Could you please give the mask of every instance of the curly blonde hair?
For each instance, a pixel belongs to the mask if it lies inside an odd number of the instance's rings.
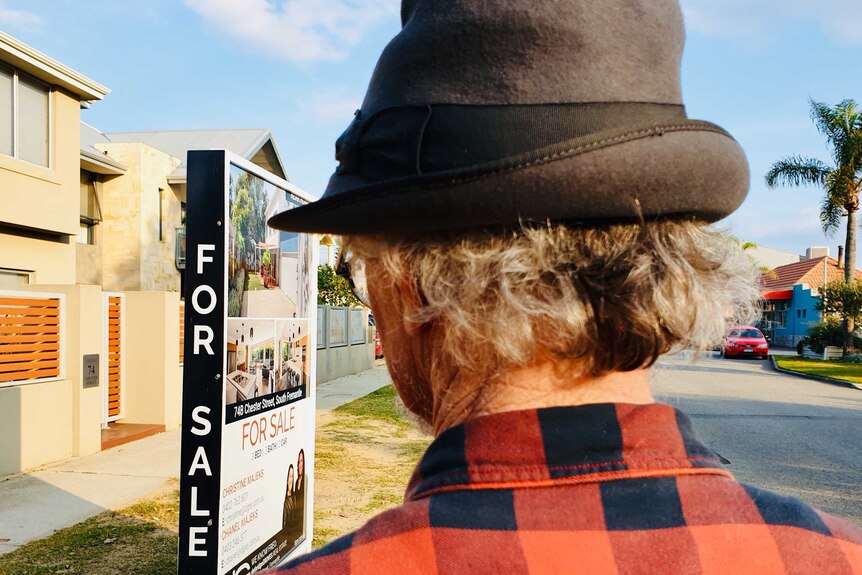
[[[394,238],[383,236],[344,237],[342,247],[363,260],[379,260],[393,282],[406,278],[415,282],[423,302],[411,322],[441,324],[446,334],[444,351],[457,367],[489,377],[512,366],[525,366],[549,360],[564,367],[569,377],[599,377],[615,371],[630,371],[652,366],[661,355],[687,348],[708,349],[721,338],[729,323],[747,323],[756,315],[758,296],[755,265],[728,234],[694,221],[660,221],[592,228],[563,225],[526,226],[510,232],[461,232],[418,238]]]

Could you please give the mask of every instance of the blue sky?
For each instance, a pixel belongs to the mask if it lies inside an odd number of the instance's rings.
[[[0,0],[0,28],[52,57],[108,86],[114,93],[81,114],[84,120],[104,131],[261,127],[272,128],[291,180],[315,196],[321,193],[334,166],[334,141],[349,122],[362,97],[379,52],[399,28],[399,1],[393,0]],[[829,245],[833,256],[844,232],[827,239],[821,232],[818,217],[821,194],[817,189],[766,189],[762,177],[773,161],[795,153],[829,160],[825,144],[808,119],[808,98],[833,104],[848,97],[862,101],[862,2],[855,0],[799,0],[682,0],[689,31],[683,70],[684,95],[690,117],[715,121],[736,136],[747,152],[752,167],[752,188],[744,206],[724,223],[738,236],[767,246],[800,254],[809,245]]]

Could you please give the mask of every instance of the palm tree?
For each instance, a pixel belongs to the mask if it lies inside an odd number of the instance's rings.
[[[829,165],[817,159],[792,156],[776,162],[765,176],[767,187],[813,185],[825,192],[821,205],[820,219],[824,233],[831,236],[840,226],[842,217],[847,217],[845,247],[845,281],[849,282],[854,279],[856,252],[856,213],[859,209],[859,194],[862,189],[862,111],[854,100],[847,99],[833,107],[810,100],[811,118],[820,133],[825,136],[831,152],[833,164]],[[852,346],[852,320],[844,323],[845,349]]]

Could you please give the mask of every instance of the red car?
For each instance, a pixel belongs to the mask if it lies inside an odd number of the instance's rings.
[[[726,333],[723,339],[720,350],[722,357],[741,356],[748,356],[757,357],[761,359],[767,359],[769,350],[769,344],[761,331],[755,327],[751,326],[734,327]]]

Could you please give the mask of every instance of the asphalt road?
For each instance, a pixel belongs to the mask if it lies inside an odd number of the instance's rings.
[[[653,390],[658,400],[674,405],[689,415],[700,438],[729,462],[728,469],[742,482],[798,497],[829,513],[845,518],[862,527],[862,391],[832,385],[781,374],[773,370],[770,362],[753,359],[720,359],[717,354],[709,354],[692,363],[691,355],[683,355],[662,360],[655,372]]]

